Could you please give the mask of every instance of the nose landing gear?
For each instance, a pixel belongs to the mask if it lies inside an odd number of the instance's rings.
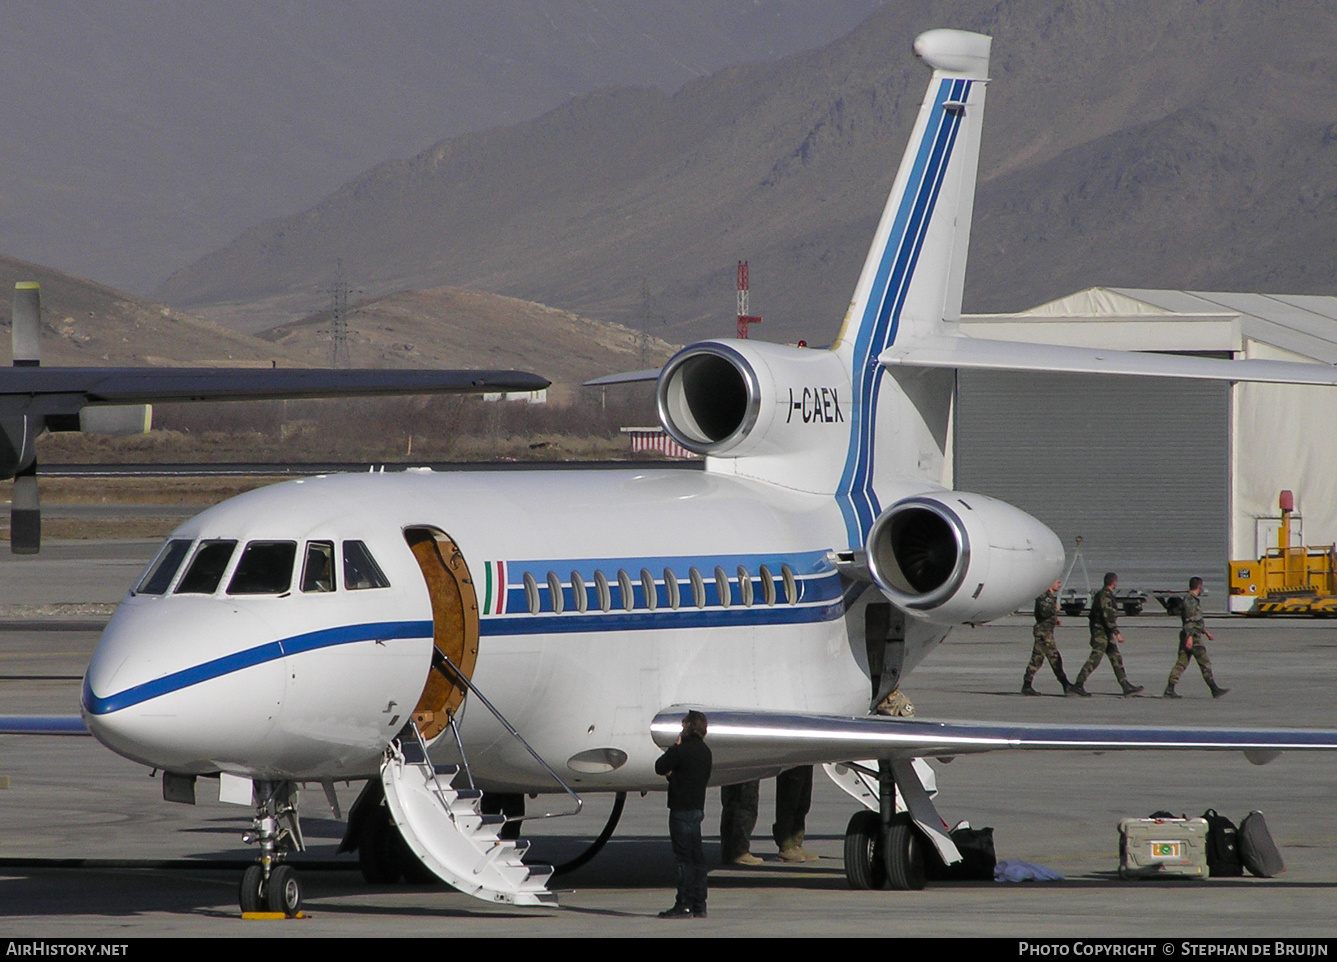
[[[299,914],[302,901],[301,885],[294,868],[279,862],[287,852],[304,850],[297,813],[297,787],[293,782],[256,780],[253,784],[253,796],[256,809],[252,830],[243,835],[243,841],[261,846],[257,864],[248,867],[242,876],[239,892],[239,903],[242,913],[272,912],[295,918]]]

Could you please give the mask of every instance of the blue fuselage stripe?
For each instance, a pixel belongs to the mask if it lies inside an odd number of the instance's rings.
[[[263,644],[193,666],[129,688],[107,697],[96,696],[85,678],[82,698],[83,708],[92,715],[103,715],[214,679],[291,655],[360,642],[432,637],[433,626],[431,621],[400,621],[341,626],[307,633]]]

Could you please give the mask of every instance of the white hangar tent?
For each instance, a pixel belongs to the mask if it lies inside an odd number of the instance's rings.
[[[1105,570],[1120,572],[1120,587],[1182,588],[1192,574],[1207,581],[1210,609],[1226,608],[1225,566],[1229,559],[1255,557],[1275,539],[1278,494],[1283,488],[1294,491],[1305,544],[1325,544],[1337,539],[1337,389],[1263,384],[1229,384],[1149,378],[965,371],[959,374],[954,445],[954,486],[1006,499],[1048,523],[1071,549],[1081,535],[1083,557],[1096,584]],[[1337,297],[1092,288],[1017,314],[964,315],[961,332],[972,337],[1128,350],[1337,363]]]

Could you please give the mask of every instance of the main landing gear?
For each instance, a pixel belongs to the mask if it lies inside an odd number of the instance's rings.
[[[297,814],[297,787],[293,782],[256,780],[253,784],[255,812],[252,830],[243,835],[243,841],[261,846],[257,864],[248,867],[242,875],[239,892],[239,905],[243,913],[276,912],[293,918],[299,914],[302,900],[301,886],[295,870],[280,861],[288,852],[304,850]]]
[[[879,813],[866,810],[854,813],[847,827],[844,848],[845,873],[851,887],[857,889],[879,889],[889,886],[898,890],[921,890],[926,884],[925,856],[928,844],[936,845],[948,864],[961,858],[948,837],[929,839],[909,812],[895,812],[898,785],[910,810],[921,815],[921,823],[931,817],[933,823],[941,821],[908,762],[896,763],[881,761],[879,765]]]

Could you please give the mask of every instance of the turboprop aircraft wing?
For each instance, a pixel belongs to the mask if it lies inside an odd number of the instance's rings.
[[[81,735],[86,736],[90,734],[81,717],[77,715],[35,715],[31,716],[0,716],[0,735]]]
[[[800,765],[871,758],[904,761],[917,757],[943,757],[1003,750],[1057,750],[1080,751],[1172,750],[1242,751],[1251,762],[1263,765],[1285,751],[1337,751],[1337,730],[1165,727],[1041,724],[920,719],[877,716],[847,717],[825,715],[702,708],[709,720],[709,740],[717,771],[773,772]],[[687,706],[676,706],[659,713],[650,726],[656,744],[666,748],[678,737]]]
[[[924,336],[894,345],[880,354],[879,362],[890,371],[899,368],[944,368],[1167,377],[1188,379],[1337,386],[1337,365],[1254,359],[1236,360],[979,339],[960,335]]]
[[[547,387],[549,382],[537,375],[513,371],[471,370],[410,370],[170,368],[47,368],[35,366],[0,370],[0,416],[21,416],[74,414],[89,404],[127,404],[397,395],[468,392],[529,392]]]

